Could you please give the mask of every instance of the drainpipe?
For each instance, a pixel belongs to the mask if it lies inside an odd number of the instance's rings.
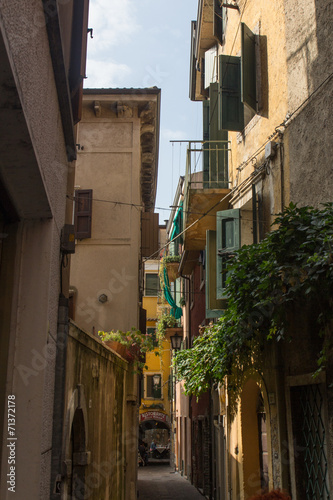
[[[69,317],[68,299],[61,293],[59,297],[58,314],[57,341],[56,348],[55,382],[54,389],[53,429],[52,436],[51,482],[50,500],[59,500],[61,497],[62,465],[62,450],[63,428],[64,421],[65,399],[66,360],[67,354],[68,325]]]
[[[191,473],[191,481],[189,481],[193,484],[192,478],[193,474],[193,449],[192,445],[193,441],[193,436],[192,415],[192,407],[191,405],[192,399],[191,395],[188,399],[188,413],[190,421],[190,428],[191,432],[187,435],[191,435],[190,459]],[[191,335],[191,313],[190,308],[189,306],[188,323],[188,330],[189,334],[188,339],[189,339],[188,344],[188,348],[191,348],[192,344]],[[180,277],[186,280],[188,280],[188,284],[190,284],[190,278],[181,274],[180,273]]]

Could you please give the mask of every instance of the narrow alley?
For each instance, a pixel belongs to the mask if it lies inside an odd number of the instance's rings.
[[[138,471],[138,482],[139,500],[202,500],[205,498],[200,493],[193,485],[178,473],[173,470],[169,465],[150,465],[146,467],[140,467]]]

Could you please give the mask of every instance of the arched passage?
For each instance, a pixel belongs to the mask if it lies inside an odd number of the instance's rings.
[[[170,428],[169,423],[155,419],[148,419],[140,422],[139,429],[139,437],[140,441],[145,443],[149,450],[152,440],[154,440],[157,446],[157,452],[153,454],[152,458],[169,458],[169,450]]]
[[[86,498],[85,485],[85,470],[90,461],[90,452],[87,451],[87,414],[83,386],[79,385],[74,391],[68,408],[65,429],[65,436],[63,456],[63,462],[66,466],[66,470],[62,490],[62,500],[81,500]]]

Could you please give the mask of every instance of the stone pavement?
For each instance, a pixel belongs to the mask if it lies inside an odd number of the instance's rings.
[[[205,499],[195,487],[191,485],[189,481],[176,472],[168,465],[154,465],[152,464],[145,467],[138,467],[138,480],[139,500],[203,500]]]

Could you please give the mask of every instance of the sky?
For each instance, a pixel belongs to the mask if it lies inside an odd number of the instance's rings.
[[[160,139],[156,209],[160,216],[160,224],[170,217],[170,209],[180,175],[184,175],[186,143],[170,143],[170,140],[199,140],[202,135],[202,116],[200,103],[189,101],[189,78],[191,27],[191,21],[196,19],[198,2],[194,0],[139,0],[90,0],[89,15],[89,28],[93,28],[93,38],[88,37],[88,46],[85,88],[139,88],[156,86],[161,89],[161,106]]]

